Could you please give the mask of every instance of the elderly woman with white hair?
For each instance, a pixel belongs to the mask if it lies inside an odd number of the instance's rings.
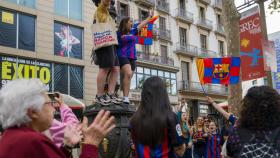
[[[2,124],[4,131],[2,138],[0,141],[0,158],[43,158],[66,158],[71,156],[63,147],[59,148],[47,137],[42,132],[50,128],[53,120],[54,112],[53,102],[48,96],[46,86],[38,79],[18,79],[8,83],[0,90],[0,124]],[[97,158],[98,154],[97,147],[103,139],[115,126],[113,116],[110,117],[110,113],[102,110],[98,114],[93,122],[88,127],[88,121],[86,117],[84,118],[82,126],[82,132],[84,139],[80,158]],[[65,143],[75,143],[78,132],[74,133],[70,134],[64,135]]]

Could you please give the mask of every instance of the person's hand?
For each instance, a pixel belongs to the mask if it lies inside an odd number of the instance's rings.
[[[112,115],[110,118],[110,112],[108,111],[101,110],[97,115],[93,122],[89,125],[88,126],[88,121],[87,117],[84,117],[83,120],[83,125],[82,129],[84,137],[84,143],[93,145],[98,146],[107,134],[115,128],[114,119],[114,118]]]
[[[64,131],[64,144],[69,146],[73,146],[79,143],[82,137],[82,126],[80,125],[67,125]]]
[[[189,142],[186,147],[186,148],[191,149],[192,147],[192,142]]]
[[[61,107],[64,103],[62,94],[58,92],[56,92],[54,93],[58,95],[59,96],[54,98],[57,103],[56,105],[55,103],[55,107]]]
[[[211,97],[207,96],[205,97],[207,97],[207,101],[211,104],[215,103],[214,102],[214,101]]]
[[[149,16],[151,19],[154,15],[154,8],[152,8],[149,12]]]

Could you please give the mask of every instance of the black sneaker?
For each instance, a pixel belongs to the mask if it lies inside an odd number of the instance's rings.
[[[109,105],[108,101],[103,97],[105,96],[100,96],[96,95],[96,100],[95,98],[96,103],[98,103],[102,105],[107,106]]]
[[[108,95],[113,103],[116,104],[121,104],[122,103],[122,99],[118,98],[116,95],[112,94],[110,95]]]

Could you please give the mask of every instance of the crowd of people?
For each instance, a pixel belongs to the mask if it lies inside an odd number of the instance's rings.
[[[246,157],[269,157],[274,158],[279,157],[280,145],[280,96],[276,90],[266,86],[252,87],[242,101],[242,107],[239,118],[227,112],[218,105],[211,97],[207,97],[208,102],[231,123],[227,132],[222,132],[215,121],[207,117],[197,117],[195,124],[191,123],[188,109],[183,108],[176,114],[172,109],[169,99],[164,80],[158,77],[150,77],[144,82],[141,94],[141,102],[139,107],[130,120],[129,125],[129,129],[135,152],[135,157],[148,158],[158,158],[162,157],[173,158],[212,158],[229,157],[233,158]],[[0,137],[0,158],[43,157],[71,157],[71,152],[74,145],[80,144],[81,148],[81,153],[80,157],[94,158],[98,158],[98,146],[111,130],[115,128],[114,118],[109,111],[101,110],[95,118],[93,122],[89,125],[86,117],[83,118],[82,122],[76,118],[72,111],[63,101],[62,95],[58,93],[48,93],[45,85],[38,79],[17,79],[6,84],[0,91],[0,122],[4,130],[2,137]],[[61,120],[53,119],[55,108],[59,109]]]

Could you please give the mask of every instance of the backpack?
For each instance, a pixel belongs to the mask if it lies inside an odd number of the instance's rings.
[[[245,129],[241,129],[239,130],[239,134],[240,140],[242,144],[242,147],[240,151],[239,156],[238,158],[276,158],[280,157],[280,153],[276,145],[277,141],[277,138],[280,132],[280,127],[278,127],[278,128],[273,131],[272,131],[270,135],[268,135],[268,132],[261,132],[258,134],[254,132],[253,134],[251,131]],[[263,141],[259,142],[261,141],[256,141],[256,139],[261,140]]]

